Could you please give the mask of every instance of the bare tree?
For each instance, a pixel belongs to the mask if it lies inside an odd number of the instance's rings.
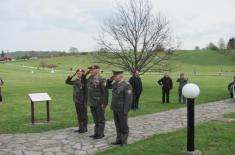
[[[80,51],[75,47],[71,47],[69,50],[70,53],[78,53]]]
[[[135,70],[139,70],[143,73],[147,72],[155,66],[161,66],[172,55],[167,52],[162,51],[170,51],[164,49],[168,48],[172,49],[171,44],[172,42],[170,32],[169,23],[167,19],[160,14],[155,15],[152,13],[152,9],[151,4],[149,0],[129,0],[128,4],[117,4],[117,8],[116,12],[113,17],[110,18],[104,22],[99,38],[97,39],[99,46],[98,58],[99,62],[115,66],[122,69],[132,72]]]
[[[224,50],[226,46],[225,43],[224,39],[222,38],[221,37],[218,43],[219,48],[222,50]]]

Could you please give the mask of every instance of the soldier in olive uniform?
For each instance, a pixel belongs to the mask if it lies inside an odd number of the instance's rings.
[[[188,78],[184,76],[186,75],[183,73],[181,73],[179,78],[178,78],[176,82],[180,83],[179,84],[178,91],[179,99],[179,103],[181,103],[183,99],[183,103],[185,104],[186,103],[186,99],[182,94],[182,88],[183,88],[186,83],[187,85]]]
[[[114,120],[116,128],[117,136],[115,141],[110,144],[115,145],[123,145],[127,144],[128,134],[129,134],[128,119],[128,113],[131,107],[132,100],[133,96],[132,92],[132,88],[130,84],[124,81],[123,72],[121,71],[113,71],[113,75],[107,82],[107,88],[112,89],[112,97],[111,108],[113,112]],[[113,80],[115,81],[112,85]]]
[[[79,129],[74,131],[77,132],[82,133],[87,132],[87,125],[88,121],[87,112],[87,105],[86,100],[87,102],[86,95],[86,91],[85,87],[86,81],[86,75],[84,70],[82,69],[78,69],[74,75],[68,76],[65,82],[66,84],[73,85],[73,100],[75,104],[77,115],[77,117],[79,125]],[[72,80],[75,75],[77,75],[77,78],[74,80]]]
[[[100,67],[97,65],[93,65],[87,69],[91,70],[90,71],[90,76],[87,80],[88,101],[91,111],[95,125],[94,130],[94,135],[90,136],[93,137],[95,139],[99,139],[103,137],[104,137],[105,119],[104,112],[105,114],[105,109],[108,103],[108,91],[106,87],[106,81],[100,74]]]
[[[2,99],[1,88],[4,83],[1,77],[0,78],[0,104],[2,104]]]

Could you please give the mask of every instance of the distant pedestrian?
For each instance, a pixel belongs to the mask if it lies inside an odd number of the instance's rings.
[[[0,76],[0,104],[2,104],[3,98],[2,100],[1,87],[3,86],[4,82]]]
[[[131,107],[131,109],[135,109],[134,110],[139,108],[139,102],[140,96],[142,92],[143,88],[142,85],[142,81],[140,77],[139,72],[137,69],[136,71],[134,71],[132,76],[129,80],[130,85],[131,84],[133,91],[133,101]]]
[[[187,76],[186,78],[184,73],[181,73],[179,79],[178,77],[177,81],[179,84],[178,91],[179,99],[179,103],[182,103],[182,99],[184,104],[186,103],[186,99],[182,94],[182,89],[185,84],[187,84],[188,78],[187,80]]]
[[[228,90],[230,94],[230,98],[234,98],[235,100],[235,75],[233,81],[229,83],[228,88]]]
[[[87,101],[86,96],[87,98],[86,89],[86,75],[84,70],[82,69],[77,69],[76,73],[72,75],[69,75],[66,80],[65,83],[73,86],[73,101],[74,101],[77,114],[77,117],[79,125],[79,129],[77,130],[75,130],[75,132],[82,133],[87,132],[87,125],[88,121],[87,110]],[[76,77],[76,79],[72,80],[75,75]]]
[[[167,103],[169,104],[170,96],[170,91],[173,87],[173,83],[171,78],[170,77],[167,73],[165,73],[163,78],[161,78],[158,82],[158,83],[162,88],[162,104]]]

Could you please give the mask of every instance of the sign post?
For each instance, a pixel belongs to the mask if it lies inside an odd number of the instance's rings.
[[[29,97],[31,102],[31,121],[33,125],[35,122],[35,111],[34,106],[35,102],[46,102],[46,108],[47,118],[47,122],[51,121],[50,120],[50,109],[49,105],[51,100],[51,97],[47,94],[49,93],[32,93],[28,95],[30,96]]]

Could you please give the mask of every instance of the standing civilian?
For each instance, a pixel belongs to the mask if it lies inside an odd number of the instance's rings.
[[[170,91],[173,87],[173,83],[171,78],[170,77],[167,73],[165,73],[163,78],[161,78],[158,82],[158,83],[162,88],[162,104],[166,104],[165,103],[169,104],[170,96]]]
[[[179,99],[179,103],[182,103],[182,99],[184,104],[186,103],[186,99],[182,94],[182,89],[185,84],[187,84],[188,79],[186,78],[184,73],[181,73],[179,78],[178,78],[176,82],[180,83],[179,84],[178,91]]]
[[[133,91],[133,101],[131,106],[131,110],[132,109],[134,110],[139,108],[139,102],[140,96],[143,90],[142,83],[142,81],[140,77],[139,72],[137,69],[136,71],[134,71],[132,76],[129,80],[130,85],[131,84]]]

